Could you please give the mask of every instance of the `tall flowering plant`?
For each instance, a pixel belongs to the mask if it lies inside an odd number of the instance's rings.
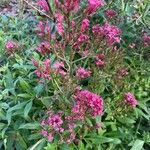
[[[42,42],[37,46],[36,50],[42,58],[40,61],[33,57],[32,62],[35,68],[34,74],[41,83],[46,83],[47,96],[53,95],[55,100],[51,102],[51,106],[47,110],[46,114],[41,121],[41,128],[42,126],[41,134],[50,142],[56,141],[60,144],[65,143],[69,144],[73,142],[78,143],[83,140],[86,132],[93,132],[97,133],[97,131],[101,126],[101,118],[105,113],[105,100],[101,95],[104,93],[95,91],[96,86],[91,85],[89,82],[98,82],[94,80],[99,80],[98,74],[102,72],[111,68],[110,66],[121,57],[119,48],[117,48],[115,44],[119,44],[121,40],[121,30],[115,25],[110,23],[108,20],[117,15],[114,10],[107,10],[106,14],[109,18],[102,24],[91,25],[91,19],[98,9],[101,9],[106,3],[102,0],[87,0],[86,7],[81,9],[80,0],[69,0],[63,1],[55,0],[54,3],[55,9],[51,15],[54,26],[52,27],[47,19],[43,19],[37,26],[36,31]],[[134,108],[138,104],[133,94],[125,93],[121,103],[117,107],[121,107],[124,105]],[[128,70],[123,65],[123,69],[120,66],[115,68],[116,72],[115,79],[121,80],[124,76],[128,75]],[[39,0],[38,5],[48,14],[51,6],[46,0]],[[51,84],[55,89],[50,93],[48,89]],[[51,56],[55,56],[55,60],[51,60]]]

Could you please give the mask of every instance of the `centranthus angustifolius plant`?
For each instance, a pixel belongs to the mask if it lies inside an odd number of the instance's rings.
[[[124,76],[128,76],[128,70],[123,61],[123,51],[115,45],[121,43],[121,29],[107,20],[102,24],[97,24],[93,25],[90,21],[92,17],[98,9],[104,6],[105,2],[101,0],[88,0],[84,8],[80,6],[80,0],[71,0],[63,1],[55,0],[54,3],[55,9],[51,12],[51,7],[47,1],[38,0],[38,5],[46,12],[50,14],[54,26],[50,26],[48,19],[42,19],[37,26],[36,31],[41,41],[36,50],[41,55],[41,60],[37,60],[36,58],[32,58],[32,62],[35,67],[34,73],[39,82],[47,85],[47,96],[51,94],[56,98],[51,103],[50,107],[45,111],[46,115],[41,118],[41,128],[42,126],[41,134],[50,142],[55,142],[59,144],[65,143],[69,144],[73,143],[78,144],[81,142],[86,142],[85,138],[90,132],[98,136],[98,131],[102,126],[102,121],[101,116],[105,115],[105,104],[106,100],[101,96],[102,92],[96,91],[97,86],[101,86],[99,80],[103,79],[99,76],[102,74],[107,74],[113,78],[118,82],[122,80]],[[118,114],[116,110],[112,113],[115,115],[123,115],[128,108],[131,112],[138,103],[133,94],[127,91],[127,93],[121,93],[124,95],[124,99],[120,99],[116,107],[122,109]],[[112,10],[107,10],[106,15],[110,18],[114,17],[117,14]],[[52,93],[49,93],[49,86],[55,87]],[[114,69],[117,73],[112,75],[111,71]],[[54,56],[53,60],[48,56]]]

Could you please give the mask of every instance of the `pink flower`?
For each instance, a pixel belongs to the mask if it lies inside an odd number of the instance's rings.
[[[60,4],[59,0],[54,0],[54,4],[55,4],[57,8]]]
[[[85,49],[82,53],[81,55],[84,57],[88,57],[89,55],[90,54],[88,49]]]
[[[146,46],[150,45],[150,36],[145,33],[143,37],[143,39],[145,46]]]
[[[95,24],[92,28],[92,31],[94,35],[104,36],[105,32],[104,34],[103,26],[102,28],[98,23],[96,26]]]
[[[49,133],[47,137],[49,142],[52,142],[54,138],[52,133]]]
[[[60,132],[58,133],[63,133],[64,131],[65,130],[61,127],[55,127],[55,131]]]
[[[8,41],[5,46],[7,50],[8,48],[10,50],[15,48],[15,43],[12,41]]]
[[[73,48],[74,48],[78,50],[80,50],[80,45],[84,43],[89,41],[89,36],[85,34],[81,33],[78,38],[76,42],[74,43]]]
[[[137,100],[136,100],[134,95],[132,93],[128,92],[124,94],[124,102],[129,105],[133,107],[136,107],[137,103],[138,104]]]
[[[49,7],[46,1],[47,0],[38,0],[37,4],[45,11],[48,12],[49,11]]]
[[[55,13],[55,17],[57,22],[63,22],[64,18],[64,16],[63,15],[59,13]]]
[[[76,27],[76,22],[73,20],[71,23],[72,30],[74,31]]]
[[[34,72],[37,76],[37,77],[45,79],[51,80],[50,71],[51,73],[50,68],[50,61],[51,60],[47,59],[43,62],[43,65],[39,65],[39,63],[33,59],[32,61],[35,67],[37,67],[37,68]]]
[[[62,125],[63,123],[63,121],[59,115],[53,115],[49,117],[48,122],[49,125],[56,129]]]
[[[105,23],[105,25],[103,27],[103,32],[105,35],[108,45],[111,46],[115,43],[120,43],[120,38],[121,30],[116,26],[111,25],[107,23]]]
[[[90,42],[89,41],[89,36],[85,34],[81,33],[78,37],[77,41],[74,43],[73,48],[74,48],[79,51],[80,50],[80,46],[84,43]]]
[[[67,73],[64,68],[66,68],[64,66],[64,62],[58,62],[54,64],[54,68],[55,68],[57,73],[59,73],[63,78]]]
[[[55,0],[55,5],[58,9],[59,8],[67,13],[68,12],[72,12],[70,11],[77,12],[79,8],[79,6],[80,0],[65,0],[64,2],[58,1],[60,0]]]
[[[120,39],[121,31],[117,26],[110,25],[109,23],[105,23],[103,26],[97,25],[93,26],[92,31],[96,37],[97,35],[101,37],[105,37],[108,45],[111,46],[115,43],[120,43]]]
[[[82,79],[87,78],[91,76],[91,71],[88,70],[83,68],[84,67],[79,67],[76,71],[76,76],[78,79]]]
[[[39,65],[38,61],[33,58],[31,59],[34,66],[36,67],[40,66]]]
[[[56,27],[59,34],[60,34],[64,33],[64,28],[63,24],[64,18],[62,14],[58,13],[55,14],[56,22]]]
[[[43,63],[45,65],[45,69],[49,69],[50,67],[50,59],[46,59]]]
[[[89,28],[90,22],[88,19],[84,19],[81,24],[81,32],[83,32],[87,30]]]
[[[133,49],[134,47],[135,49],[136,45],[135,43],[131,43],[129,46],[129,48]]]
[[[37,26],[36,30],[39,36],[43,36],[45,31],[45,26],[44,22],[40,21]]]
[[[58,25],[56,25],[58,33],[60,34],[64,33],[64,29],[63,24],[59,23],[56,24]]]
[[[75,141],[75,136],[76,136],[74,132],[71,132],[71,133],[68,139],[67,138],[67,143],[70,144],[71,144],[74,139]]]
[[[10,54],[14,53],[15,49],[19,48],[18,47],[17,43],[16,43],[13,41],[7,41],[5,45],[5,47],[7,51],[8,54]]]
[[[69,131],[72,132],[73,132],[74,128],[76,128],[76,125],[73,123],[69,123],[68,126]]]
[[[95,128],[98,129],[102,127],[101,123],[96,123]]]
[[[54,64],[54,68],[57,69],[59,69],[63,67],[64,69],[64,62],[58,62]]]
[[[49,54],[50,53],[50,49],[51,47],[49,43],[50,42],[45,41],[41,43],[40,44],[37,48],[37,51],[42,54],[44,55],[45,54]]]
[[[119,70],[118,69],[118,74],[119,78],[121,78],[128,75],[129,74],[128,69],[129,68],[123,68]]]
[[[42,126],[46,125],[46,124],[45,120],[42,120],[41,124]]]
[[[104,1],[102,0],[88,0],[88,6],[87,10],[88,14],[91,14],[96,12],[96,10],[104,5]]]
[[[102,97],[99,96],[93,93],[86,90],[82,90],[77,92],[74,98],[76,103],[72,109],[73,114],[72,115],[72,119],[75,120],[83,120],[88,114],[94,118],[97,116],[102,115],[103,109],[103,101]]]
[[[65,10],[69,12],[72,11],[73,11],[77,12],[79,8],[79,6],[80,0],[66,0],[64,4]]]
[[[113,9],[108,9],[105,11],[105,15],[109,18],[115,17],[117,14]]]
[[[48,133],[46,130],[42,130],[41,133],[44,137],[47,137]]]
[[[81,34],[79,37],[77,42],[79,43],[77,44],[81,44],[88,41],[89,40],[89,36],[85,34]]]
[[[95,59],[95,63],[97,66],[102,67],[105,65],[105,60],[104,62],[105,58],[105,55],[103,54],[98,54]]]
[[[44,137],[47,137],[48,141],[51,142],[53,141],[55,135],[57,135],[57,137],[60,137],[59,141],[61,142],[65,140],[66,142],[67,140],[71,142],[75,139],[75,134],[74,129],[76,128],[76,124],[67,120],[61,120],[63,119],[62,117],[63,113],[61,112],[56,114],[55,115],[53,111],[49,111],[51,112],[46,114],[49,116],[41,122],[45,121],[43,122],[45,123],[41,126],[44,128],[41,132]],[[66,132],[63,134],[64,131],[68,131]],[[65,134],[68,133],[70,134]],[[67,118],[66,116],[65,118]]]
[[[36,30],[37,34],[41,37],[46,36],[46,35],[50,37],[51,35],[51,26],[50,28],[49,22],[44,22],[40,21],[37,26]]]

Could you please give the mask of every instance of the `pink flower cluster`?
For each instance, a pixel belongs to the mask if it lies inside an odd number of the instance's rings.
[[[95,64],[100,67],[103,67],[105,64],[105,55],[103,54],[98,54],[95,59]]]
[[[90,21],[88,19],[84,19],[81,24],[81,32],[82,32],[86,31],[89,27],[90,25]]]
[[[55,0],[55,6],[60,9],[65,11],[66,12],[72,12],[70,11],[77,12],[79,8],[79,6],[80,0],[65,0],[64,4],[63,2],[62,4],[59,0]]]
[[[50,75],[51,71],[50,66],[50,61],[51,60],[47,59],[43,62],[43,65],[41,65],[34,59],[32,59],[32,63],[33,63],[35,67],[36,67],[38,68],[34,71],[37,76],[37,77],[45,79],[51,80],[51,76]]]
[[[54,114],[51,110],[50,114],[48,111],[48,117],[46,119],[42,120],[41,126],[42,124],[43,129],[41,133],[43,136],[47,138],[49,142],[52,142],[54,138],[55,135],[61,135],[60,138],[60,143],[65,143],[65,142],[69,144],[74,140],[76,135],[75,136],[74,128],[76,128],[76,125],[73,123],[68,122],[64,120],[64,122],[62,118],[63,113],[60,113]],[[65,136],[62,136],[62,135],[64,132],[65,130]],[[69,134],[66,134],[67,133]]]
[[[129,74],[128,69],[129,68],[123,68],[119,70],[118,71],[118,77],[121,78],[128,75]]]
[[[77,41],[74,43],[73,48],[77,49],[75,50],[80,50],[82,44],[87,43],[88,43],[90,38],[87,34],[81,33],[80,33],[78,37],[77,35]],[[75,36],[76,36],[76,35],[75,34]]]
[[[79,6],[80,0],[66,0],[64,4],[65,9],[69,12],[70,11],[75,11],[76,12],[79,8]]]
[[[42,134],[45,138],[46,136],[48,140],[50,142],[52,142],[54,137],[55,132],[61,133],[64,132],[64,129],[62,128],[63,120],[62,120],[60,115],[58,114],[53,114],[49,115],[49,116],[47,120],[43,120],[41,124],[43,127],[48,126],[50,129],[50,133],[49,130],[45,129],[45,131],[43,128],[42,132]]]
[[[7,49],[14,49],[15,47],[15,43],[12,41],[8,41],[5,46]]]
[[[14,50],[18,48],[18,44],[13,41],[7,41],[5,45],[5,47],[7,51],[8,54],[10,54],[14,53]]]
[[[102,97],[99,96],[87,90],[82,90],[77,92],[74,98],[75,98],[75,104],[73,108],[72,109],[73,116],[67,119],[71,119],[70,118],[74,120],[82,120],[86,117],[85,116],[89,115],[94,118],[99,115],[102,115],[103,109],[103,101]]]
[[[54,64],[54,68],[56,71],[56,73],[60,74],[63,78],[67,73],[65,70],[64,62],[57,62]]]
[[[135,97],[132,93],[128,92],[124,94],[124,102],[129,105],[133,107],[137,107],[136,106],[138,103]]]
[[[146,46],[150,45],[150,36],[145,33],[143,37],[144,45]]]
[[[115,12],[113,9],[108,9],[105,11],[105,15],[109,18],[113,18],[113,17],[117,16],[116,10]]]
[[[64,29],[63,22],[64,18],[62,14],[58,13],[55,14],[56,24],[57,30],[59,34],[60,34],[64,33]]]
[[[94,34],[95,35],[102,36],[100,37],[105,37],[107,42],[109,46],[111,46],[115,43],[120,43],[120,39],[121,31],[117,26],[111,25],[109,23],[105,23],[103,26],[97,25],[93,26],[92,31]]]
[[[113,45],[115,43],[120,43],[120,38],[121,30],[116,26],[110,25],[109,23],[105,23],[105,25],[103,27],[103,32],[106,38],[109,45]]]
[[[38,3],[38,7],[39,5],[44,11],[48,12],[49,10],[48,4],[47,4],[46,0],[38,0],[37,5]]]
[[[89,36],[85,34],[80,34],[80,35],[77,41],[77,45],[81,45],[83,43],[88,41],[89,40]]]
[[[48,22],[40,21],[37,26],[36,30],[37,34],[41,37],[45,36],[45,35],[49,37],[51,36],[51,28]]]
[[[104,5],[104,1],[102,0],[88,0],[88,4],[87,11],[88,14],[92,14],[96,12],[96,10]]]
[[[60,115],[56,114],[56,115],[49,116],[48,121],[47,120],[48,125],[52,127],[52,128],[61,133],[65,130],[60,126],[63,124],[63,120],[62,120]]]
[[[84,67],[79,67],[76,71],[76,76],[78,79],[82,79],[87,78],[91,76],[91,71],[88,70],[83,68]]]
[[[42,54],[45,55],[45,54],[49,54],[51,51],[50,50],[51,46],[50,46],[49,42],[45,41],[41,43],[40,44],[37,48],[37,51]]]

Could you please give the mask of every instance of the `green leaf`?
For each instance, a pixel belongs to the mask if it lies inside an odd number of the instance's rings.
[[[56,145],[54,144],[48,144],[46,148],[45,146],[45,150],[56,150]]]
[[[44,97],[40,99],[42,100],[41,101],[43,104],[44,105],[48,108],[50,107],[52,103],[50,97]]]
[[[30,148],[27,150],[43,150],[44,147],[46,142],[45,139],[42,139],[40,140],[36,143]]]
[[[7,109],[9,108],[9,105],[6,103],[0,103],[0,108]]]
[[[15,144],[15,139],[11,138],[12,137],[8,137],[7,141],[6,145],[7,143],[7,149],[12,149],[14,142]]]
[[[135,123],[135,120],[134,120],[130,118],[125,117],[121,118],[117,118],[118,121],[124,124],[128,124],[127,125]]]
[[[37,133],[29,135],[28,140],[35,140],[36,138],[36,140],[41,138],[41,136],[42,136],[40,132]]]
[[[22,89],[27,92],[33,94],[31,92],[32,90],[30,86],[23,78],[19,78],[19,82]]]
[[[4,123],[0,123],[0,130],[2,130],[4,128],[5,124]]]
[[[121,140],[117,138],[112,138],[101,136],[96,135],[94,134],[90,134],[89,136],[84,139],[89,140],[96,144],[110,143],[119,144],[121,143]]]
[[[36,93],[38,95],[44,91],[44,85],[42,84],[38,84],[34,89],[34,90]]]
[[[12,75],[9,69],[7,71],[6,77],[5,75],[6,89],[8,89],[14,96],[15,94],[15,90],[14,86],[13,79]]]
[[[6,130],[7,132],[8,127],[6,127],[1,131],[1,135],[3,139],[5,135]]]
[[[27,145],[24,139],[18,131],[17,136],[17,142],[23,150],[26,150],[27,149]]]
[[[60,146],[60,150],[70,150],[68,145],[67,144],[63,144]]]
[[[40,124],[37,122],[33,122],[35,123],[29,123],[20,125],[19,129],[40,129]]]
[[[141,150],[144,144],[144,141],[140,140],[136,140],[134,143],[134,144],[131,149],[132,150]]]
[[[28,116],[28,114],[32,107],[33,101],[31,101],[25,106],[24,113],[24,117],[27,118]]]
[[[85,149],[84,146],[83,142],[81,140],[78,147],[79,147],[79,150],[84,150]]]
[[[134,110],[139,114],[137,115],[144,117],[147,121],[148,119],[149,121],[150,117],[148,114],[146,114],[141,110],[137,108]]]
[[[22,102],[24,103],[20,103],[15,106],[8,109],[6,116],[7,122],[8,120],[8,125],[10,125],[12,116],[13,116],[13,112],[12,111],[18,110],[23,108],[26,104],[28,102]]]
[[[32,95],[25,93],[21,94],[19,94],[16,96],[23,98],[29,99],[33,96]]]

